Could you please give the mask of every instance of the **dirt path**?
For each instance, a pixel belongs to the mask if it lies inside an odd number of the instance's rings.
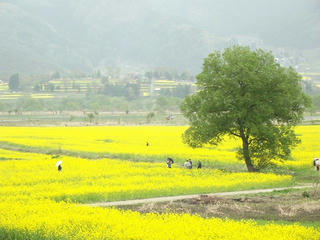
[[[306,185],[302,186],[287,187],[279,188],[263,189],[249,190],[241,191],[227,192],[223,192],[207,194],[203,194],[183,195],[178,196],[162,197],[144,199],[128,200],[123,201],[107,202],[101,202],[89,204],[85,204],[83,205],[94,207],[120,206],[125,206],[132,205],[149,203],[156,202],[164,202],[175,201],[179,200],[196,198],[202,195],[209,196],[209,197],[216,196],[226,196],[235,195],[248,194],[263,193],[282,190],[291,189],[298,189],[309,188],[314,187],[311,185]]]

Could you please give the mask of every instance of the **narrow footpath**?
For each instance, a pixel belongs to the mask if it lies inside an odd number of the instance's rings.
[[[181,195],[178,196],[160,197],[144,199],[128,200],[123,201],[105,202],[100,202],[88,204],[84,204],[84,205],[94,207],[99,207],[120,206],[125,206],[132,205],[149,203],[156,202],[167,202],[188,199],[197,198],[204,195],[209,197],[216,196],[227,196],[236,195],[249,194],[264,193],[283,190],[292,189],[297,189],[310,188],[314,186],[310,185],[304,185],[302,186],[287,187],[279,188],[262,189],[250,190],[239,191],[227,192],[222,192],[206,194]]]

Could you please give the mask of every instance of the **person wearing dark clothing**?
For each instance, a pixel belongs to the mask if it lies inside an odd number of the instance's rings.
[[[62,166],[60,164],[58,167],[58,171],[62,171]]]
[[[197,164],[197,169],[201,169],[202,168],[202,164],[199,160]]]
[[[174,162],[173,159],[169,157],[169,159],[168,157],[166,162],[167,164],[168,169],[169,168],[171,168],[171,166]]]
[[[146,144],[147,148],[149,145],[149,143],[147,141]]]
[[[192,162],[190,158],[188,161],[190,164],[190,169],[192,169],[192,165],[193,167]]]
[[[314,158],[313,163],[313,164],[315,167],[317,171],[319,171],[320,163],[318,158]]]

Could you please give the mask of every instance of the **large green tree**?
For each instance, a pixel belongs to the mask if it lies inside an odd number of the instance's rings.
[[[303,117],[303,112],[310,102],[309,98],[303,94],[300,86],[301,76],[291,68],[281,67],[275,60],[272,54],[261,49],[253,51],[248,47],[235,46],[227,49],[222,53],[214,52],[204,59],[203,70],[197,77],[197,93],[186,97],[181,106],[181,110],[190,123],[190,127],[186,131],[183,136],[184,141],[193,147],[200,147],[204,144],[218,144],[226,134],[241,139],[243,145],[239,149],[238,158],[244,160],[249,171],[253,172],[265,167],[274,159],[286,159],[290,154],[291,150],[299,141],[294,132],[293,128]]]

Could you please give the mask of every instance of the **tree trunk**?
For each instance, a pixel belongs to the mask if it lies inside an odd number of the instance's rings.
[[[247,168],[249,172],[257,172],[257,170],[253,165],[251,161],[251,159],[249,153],[249,146],[248,139],[245,135],[243,131],[240,131],[240,133],[243,145],[243,154]]]

